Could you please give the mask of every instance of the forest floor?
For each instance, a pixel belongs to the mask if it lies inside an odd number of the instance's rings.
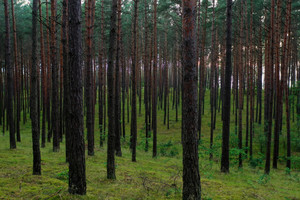
[[[163,123],[163,110],[158,110],[158,158],[152,158],[152,138],[149,139],[149,151],[145,153],[144,109],[138,117],[138,133],[137,162],[131,162],[131,154],[129,147],[130,123],[126,123],[126,139],[122,139],[122,157],[116,157],[116,180],[106,180],[106,144],[103,149],[99,147],[99,138],[98,115],[95,120],[95,156],[86,156],[87,192],[85,196],[69,195],[68,190],[68,165],[65,161],[65,142],[61,142],[61,150],[57,153],[52,153],[52,143],[46,143],[46,147],[41,149],[42,165],[42,176],[32,176],[32,157],[31,126],[29,121],[21,126],[21,143],[17,143],[17,149],[9,150],[9,134],[6,130],[4,137],[1,132],[0,141],[0,199],[123,199],[181,199],[182,179],[182,150],[180,142],[181,134],[181,114],[177,123],[175,119],[175,111],[170,100],[170,130]],[[284,153],[285,149],[285,138],[284,134],[280,137],[281,143],[279,166],[277,170],[271,169],[270,176],[264,175],[264,153],[257,153],[265,149],[262,125],[255,124],[254,153],[254,160],[250,162],[244,157],[243,169],[238,169],[237,160],[239,150],[235,148],[238,142],[234,125],[235,117],[231,116],[231,161],[229,174],[220,174],[221,137],[222,123],[220,118],[221,114],[217,112],[217,121],[216,125],[213,150],[209,150],[210,119],[208,95],[206,95],[205,113],[202,124],[202,142],[199,146],[199,162],[201,178],[202,199],[271,199],[300,199],[300,173],[299,160],[292,163],[294,167],[290,172],[285,169]],[[209,152],[214,154],[213,160],[209,161]],[[296,158],[300,157],[299,152],[292,155]],[[292,130],[296,130],[296,125],[292,123]],[[242,120],[245,126],[245,112]]]

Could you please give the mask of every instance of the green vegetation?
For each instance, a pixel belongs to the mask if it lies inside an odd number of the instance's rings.
[[[68,193],[68,165],[65,161],[65,145],[61,143],[61,151],[57,153],[52,153],[52,143],[46,143],[46,148],[41,148],[42,164],[42,176],[32,176],[32,156],[31,127],[29,122],[21,126],[21,132],[22,142],[17,144],[17,149],[9,150],[9,136],[8,132],[0,136],[0,199],[181,199],[182,191],[182,150],[180,142],[181,134],[181,119],[176,123],[175,118],[175,110],[170,109],[170,129],[163,125],[163,111],[158,109],[158,158],[152,159],[152,137],[149,141],[149,151],[145,153],[144,119],[144,114],[138,116],[138,130],[137,163],[131,162],[131,154],[129,147],[130,124],[126,123],[126,139],[122,141],[122,157],[116,157],[116,171],[117,181],[106,180],[106,144],[104,148],[99,148],[99,127],[96,127],[95,156],[86,156],[87,186],[87,196],[73,196]],[[264,174],[264,153],[259,153],[261,148],[264,152],[265,145],[260,142],[263,135],[262,127],[256,125],[254,140],[254,157],[251,162],[245,161],[243,169],[238,169],[237,159],[238,155],[237,143],[238,139],[234,132],[234,116],[231,117],[231,157],[230,174],[221,174],[220,169],[220,161],[221,131],[222,125],[219,114],[217,119],[213,152],[214,156],[213,160],[209,162],[209,133],[210,127],[209,123],[210,117],[208,100],[209,94],[207,91],[206,96],[205,115],[203,116],[202,141],[199,145],[200,169],[203,199],[300,199],[300,189],[299,153],[293,154],[295,158],[292,163],[293,169],[285,170],[284,150],[285,126],[281,135],[279,169],[271,171],[269,176]],[[296,124],[292,124],[293,134],[297,132]]]

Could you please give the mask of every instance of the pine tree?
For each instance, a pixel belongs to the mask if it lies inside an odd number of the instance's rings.
[[[32,58],[31,79],[31,88],[30,101],[31,109],[30,107],[31,113],[32,127],[33,159],[33,174],[36,175],[40,175],[41,173],[41,158],[39,142],[40,138],[39,122],[38,97],[38,72],[37,68],[38,64],[37,53],[37,22],[38,4],[38,0],[34,0],[33,2],[32,11]]]
[[[83,105],[83,91],[82,87],[83,83],[82,78],[82,44],[81,21],[81,0],[69,0],[68,2],[69,30],[69,59],[68,66],[69,83],[70,85],[68,93],[68,99],[72,99],[72,106],[68,107],[69,113],[68,117],[69,123],[65,124],[69,127],[66,127],[70,133],[68,142],[69,148],[68,160],[69,162],[69,193],[82,195],[86,194],[86,178],[85,155],[84,132]]]
[[[196,48],[196,0],[183,0],[183,44],[183,83],[182,106],[182,129],[183,161],[183,188],[182,199],[184,200],[188,199],[199,200],[201,199],[201,189],[200,182],[198,150],[197,130],[198,126],[197,103],[197,82],[196,61],[197,63]]]

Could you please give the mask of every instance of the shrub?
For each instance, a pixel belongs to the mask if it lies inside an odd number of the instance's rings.
[[[179,153],[178,149],[173,145],[172,141],[168,141],[167,143],[160,144],[159,151],[162,156],[170,157],[174,157],[178,155]]]

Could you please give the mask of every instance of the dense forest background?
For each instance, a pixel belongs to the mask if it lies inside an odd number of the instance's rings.
[[[77,0],[4,0],[0,4],[0,125],[1,130],[0,155],[0,199],[64,198],[113,199],[204,199],[300,199],[300,193],[300,41],[300,1],[294,0],[89,0]],[[73,194],[82,194],[87,196],[73,196]]]

